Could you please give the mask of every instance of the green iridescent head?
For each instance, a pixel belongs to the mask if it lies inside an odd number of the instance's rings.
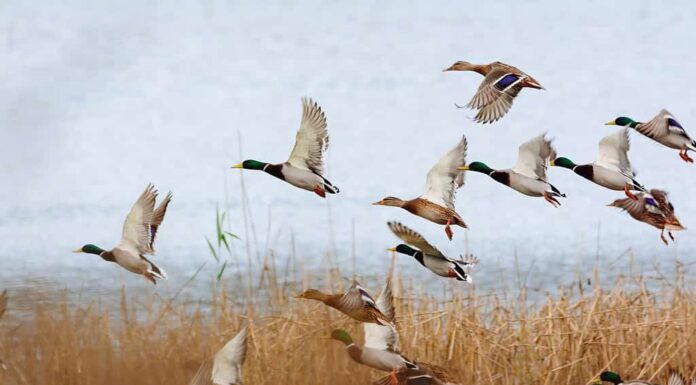
[[[600,378],[603,382],[604,381],[610,382],[616,385],[623,383],[622,379],[621,378],[617,373],[609,371],[606,371],[601,373]]]
[[[567,158],[563,157],[558,157],[550,162],[550,165],[552,166],[565,167],[563,168],[573,169],[576,165],[574,162]]]
[[[619,117],[614,120],[606,123],[606,125],[613,125],[625,127],[630,127],[635,128],[639,123],[627,117]]]
[[[395,247],[396,248],[387,249],[390,251],[399,253],[411,256],[414,256],[418,251],[405,244],[400,244]]]
[[[101,248],[95,245],[91,244],[86,244],[80,248],[73,251],[73,252],[78,253],[85,253],[99,255],[105,251]]]
[[[353,341],[349,333],[346,331],[342,329],[337,329],[332,331],[331,335],[331,339],[337,340],[342,342],[347,345],[348,345],[354,342]]]
[[[495,171],[495,170],[489,167],[489,166],[482,162],[475,161],[466,166],[461,166],[456,169],[460,170],[471,171],[489,174]]]
[[[254,170],[263,170],[267,163],[262,162],[254,160],[246,160],[241,163],[232,166],[232,168],[240,168]]]

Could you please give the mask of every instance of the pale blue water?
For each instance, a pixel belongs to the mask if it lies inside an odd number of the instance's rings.
[[[537,287],[549,289],[572,279],[575,271],[588,272],[596,261],[613,261],[628,250],[639,266],[673,266],[676,259],[694,263],[696,241],[690,230],[679,234],[677,244],[666,247],[658,240],[658,231],[604,205],[622,194],[604,190],[563,169],[550,170],[551,181],[569,196],[557,210],[542,200],[525,197],[481,175],[470,175],[458,195],[457,207],[471,229],[468,233],[455,228],[455,242],[446,242],[441,227],[394,209],[369,205],[387,194],[408,198],[422,194],[427,169],[465,133],[469,141],[469,158],[502,168],[515,164],[518,144],[548,129],[560,153],[582,163],[595,159],[598,140],[613,130],[602,123],[623,114],[648,120],[664,107],[671,110],[689,132],[696,133],[694,26],[696,7],[692,2],[672,2],[668,6],[646,1],[590,2],[568,5],[551,0],[528,2],[370,2],[338,4],[306,1],[295,4],[209,1],[184,4],[127,2],[36,4],[20,1],[4,2],[0,14],[0,181],[0,274],[1,286],[25,286],[28,278],[105,292],[119,285],[145,285],[145,281],[89,256],[69,253],[88,241],[109,248],[119,241],[122,222],[132,203],[149,181],[175,196],[159,236],[157,261],[172,277],[157,290],[174,290],[203,263],[211,260],[204,238],[213,234],[215,206],[228,207],[231,229],[244,240],[235,242],[235,252],[244,262],[249,251],[256,267],[264,249],[274,248],[278,266],[286,266],[293,234],[296,254],[310,268],[331,266],[325,257],[330,252],[347,276],[353,272],[352,253],[356,253],[356,273],[367,276],[384,272],[391,260],[385,249],[396,243],[384,222],[396,219],[419,231],[448,253],[475,252],[483,261],[476,277],[483,287],[501,286],[500,268],[514,274],[515,258]],[[244,174],[256,236],[244,227],[239,172],[228,167],[247,157],[276,162],[287,159],[300,118],[300,97],[315,97],[327,114],[331,140],[328,162],[329,177],[342,191],[325,201],[257,172]],[[510,62],[535,76],[549,91],[524,90],[505,119],[493,125],[474,125],[471,112],[453,107],[468,101],[482,79],[475,73],[442,73],[455,60]],[[694,227],[696,166],[683,163],[674,152],[633,134],[631,157],[643,184],[667,189],[684,225]],[[428,282],[434,279],[407,258],[399,261],[405,271]],[[625,271],[627,256],[607,267],[607,275]],[[205,269],[208,278],[217,271],[211,262]]]

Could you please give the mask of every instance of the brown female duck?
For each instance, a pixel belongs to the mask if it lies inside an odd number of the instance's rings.
[[[618,199],[608,205],[611,207],[617,207],[622,209],[635,219],[653,226],[661,230],[660,237],[665,244],[669,244],[663,234],[666,229],[670,238],[674,241],[673,231],[685,230],[676,216],[674,212],[674,207],[668,199],[666,192],[656,189],[650,189],[649,194],[645,193],[636,194],[636,199],[624,198],[626,199]]]
[[[308,289],[295,298],[308,299],[320,301],[326,305],[336,309],[348,316],[358,321],[368,323],[376,323],[376,324],[393,326],[391,319],[382,313],[379,309],[375,301],[366,290],[359,285],[357,281],[354,280],[349,290],[344,294],[327,294],[315,289]]]
[[[539,82],[529,75],[515,67],[498,61],[489,64],[479,65],[463,61],[458,61],[444,71],[472,71],[483,75],[484,79],[473,98],[466,106],[479,111],[473,120],[480,123],[492,123],[502,118],[510,109],[514,99],[523,88],[545,89]]]
[[[453,235],[450,225],[456,225],[467,228],[462,218],[455,210],[454,202],[456,190],[464,184],[464,173],[456,168],[466,163],[467,142],[464,136],[461,141],[432,167],[428,173],[426,184],[426,193],[417,198],[406,200],[390,196],[372,204],[404,208],[411,213],[441,225],[445,225],[446,236],[451,240]]]

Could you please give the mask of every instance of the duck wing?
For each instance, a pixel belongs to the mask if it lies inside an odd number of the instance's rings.
[[[690,139],[690,137],[678,121],[673,116],[670,112],[663,108],[653,119],[648,122],[638,124],[635,129],[640,133],[655,140],[666,137],[673,134],[683,136]]]
[[[627,154],[630,149],[630,142],[628,128],[623,128],[603,138],[599,143],[599,154],[595,164],[608,169],[619,172],[631,178],[635,175]]]
[[[241,368],[246,358],[247,346],[248,327],[245,327],[233,338],[226,343],[216,354],[213,361],[212,375],[211,379],[215,385],[239,384],[242,380],[242,372]]]
[[[365,338],[365,347],[381,350],[387,350],[395,352],[400,352],[400,339],[395,327],[388,325],[381,325],[373,323],[363,323]],[[376,306],[388,319],[393,325],[395,322],[395,310],[393,302],[393,295],[391,287],[391,276],[388,276],[386,283],[376,301]]]
[[[157,191],[152,184],[149,184],[133,205],[123,225],[122,238],[118,247],[132,250],[136,250],[140,255],[153,253],[152,244],[154,233],[151,226],[157,194]],[[166,212],[166,205],[164,208]]]
[[[555,157],[555,151],[552,145],[552,141],[546,138],[546,132],[519,146],[518,156],[518,160],[516,164],[511,170],[517,173],[532,178],[547,181],[546,171],[548,160]]]
[[[427,255],[440,258],[447,259],[439,250],[430,244],[422,235],[398,222],[388,222],[388,225],[392,232],[405,243],[413,246],[417,248]]]
[[[352,284],[349,290],[338,300],[337,305],[340,310],[348,314],[358,312],[367,307],[372,308],[381,313],[376,302],[373,298],[364,288],[360,286],[357,280],[353,280]]]
[[[287,162],[294,167],[312,172],[319,175],[323,175],[324,169],[324,155],[329,146],[329,137],[327,129],[326,117],[320,106],[310,98],[302,98],[303,111],[301,124],[296,136],[296,141],[293,149]]]
[[[528,76],[515,68],[501,63],[493,64],[491,71],[485,76],[476,93],[466,107],[479,110],[473,121],[481,123],[489,123],[497,121],[505,115],[511,107],[515,97],[518,95],[522,88],[521,82]]]
[[[466,163],[467,143],[466,137],[462,136],[462,138],[456,146],[448,152],[432,167],[428,173],[426,183],[426,192],[420,197],[429,201],[448,208],[454,210],[454,203],[456,190],[461,187],[464,183],[465,172],[456,169]]]
[[[151,250],[154,250],[154,243],[157,232],[161,224],[166,213],[167,208],[173,197],[171,192],[168,192],[163,201],[158,205],[153,214],[152,219],[150,223],[150,239],[149,246]]]

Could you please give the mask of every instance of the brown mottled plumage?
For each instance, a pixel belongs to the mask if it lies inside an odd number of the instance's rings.
[[[374,382],[374,385],[457,385],[449,375],[445,369],[437,365],[419,362],[415,362],[418,368],[404,368],[397,371],[395,376],[397,381],[394,381],[394,375],[389,375],[384,377]]]
[[[474,119],[478,123],[492,123],[502,118],[510,109],[514,99],[523,88],[544,89],[539,82],[529,75],[515,67],[498,61],[489,64],[481,65],[474,64],[464,61],[458,61],[443,71],[472,71],[483,75],[484,79],[474,96],[467,106],[478,111]]]
[[[327,294],[315,289],[308,289],[295,298],[308,299],[320,301],[326,305],[336,309],[348,316],[358,321],[368,323],[373,323],[393,326],[392,321],[379,310],[374,299],[354,280],[350,289],[344,294]]]
[[[617,207],[622,209],[635,219],[653,226],[661,230],[660,237],[665,244],[669,244],[663,234],[666,229],[670,238],[674,241],[673,231],[685,230],[676,216],[674,212],[674,207],[669,201],[666,192],[656,189],[651,189],[649,194],[643,193],[637,194],[635,200],[630,198],[618,199],[607,206]]]

